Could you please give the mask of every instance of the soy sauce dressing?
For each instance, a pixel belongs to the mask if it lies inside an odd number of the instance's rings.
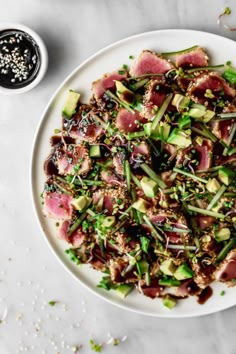
[[[7,88],[13,89],[20,88],[24,87],[31,83],[36,77],[38,73],[40,67],[41,61],[39,48],[37,44],[33,38],[28,34],[22,31],[12,29],[8,29],[0,32],[0,86]]]

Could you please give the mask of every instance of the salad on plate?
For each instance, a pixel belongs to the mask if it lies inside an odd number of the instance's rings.
[[[213,281],[219,281],[231,286],[236,284],[236,93],[236,72],[229,62],[212,67],[206,50],[197,45],[177,52],[159,53],[144,49],[138,58],[134,58],[133,64],[130,68],[126,65],[92,83],[92,96],[89,103],[82,102],[78,92],[70,90],[62,112],[62,129],[56,129],[50,141],[51,151],[44,164],[46,179],[42,195],[43,211],[46,216],[55,220],[57,228],[55,236],[67,243],[66,254],[77,264],[89,264],[95,269],[104,273],[98,286],[107,290],[115,289],[124,298],[135,288],[142,294],[154,299],[160,297],[167,308],[173,308],[179,300],[195,294],[200,303],[204,303],[212,293],[210,285]]]

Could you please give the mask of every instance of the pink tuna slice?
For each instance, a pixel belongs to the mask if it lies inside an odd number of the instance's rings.
[[[217,269],[215,273],[215,276],[217,280],[224,282],[229,282],[230,284],[228,285],[235,285],[234,279],[236,279],[236,250],[234,249],[230,251],[227,256],[222,262]],[[232,281],[233,279],[233,283]]]
[[[45,192],[44,195],[44,211],[46,215],[52,218],[59,220],[67,220],[71,219],[72,215],[72,210],[71,202],[73,198],[69,195],[58,192]]]
[[[150,152],[150,149],[148,145],[144,140],[143,142],[139,143],[132,144],[132,148],[133,152],[134,155],[138,155],[139,154],[145,156],[149,156]]]
[[[211,90],[214,96],[217,97],[221,97],[222,93],[224,93],[224,98],[230,100],[235,97],[235,89],[229,86],[229,85],[218,73],[212,72],[211,73],[199,75],[189,86],[187,92],[188,90],[188,95],[196,102],[203,104],[207,101],[209,105],[213,99],[214,100],[216,98],[210,99],[205,97],[206,90]]]
[[[113,164],[115,168],[116,173],[120,175],[124,175],[124,165],[125,155],[122,153],[120,152],[116,154],[113,158]]]
[[[141,76],[147,74],[164,74],[170,70],[174,68],[173,64],[160,55],[156,53],[147,50],[143,50],[140,55],[133,65],[130,70],[130,74],[132,77]]]
[[[176,66],[185,68],[188,67],[199,67],[206,66],[208,65],[208,61],[209,59],[204,49],[200,47],[197,47],[190,51],[184,52],[176,55]]]
[[[85,174],[90,170],[92,163],[92,162],[88,154],[88,150],[84,146],[76,145],[70,145],[70,147],[73,146],[73,149],[61,149],[58,152],[58,158],[57,160],[59,173],[63,175],[69,174],[74,175],[74,174],[78,174],[80,175]],[[77,171],[77,166],[79,166],[79,168]]]
[[[160,107],[166,98],[168,94],[170,91],[168,87],[162,86],[159,85],[158,81],[154,80],[152,80],[149,85],[144,96],[143,109],[141,113],[142,116],[150,120],[154,117],[157,111],[157,108],[161,108]],[[156,90],[156,87],[158,87],[158,90]]]
[[[215,221],[215,218],[208,216],[199,216],[201,215],[194,217],[195,222],[196,220],[197,226],[198,228],[203,229],[209,228]]]
[[[79,110],[73,117],[70,121],[66,120],[64,123],[65,128],[68,132],[70,136],[71,137],[80,141],[95,142],[96,142],[99,137],[103,134],[104,130],[102,126],[98,125],[93,117],[95,114],[92,110],[91,106],[86,105],[82,105]]]
[[[162,288],[158,283],[158,280],[152,280],[149,286],[145,285],[141,286],[142,293],[146,296],[151,298],[153,299],[160,296],[163,290],[163,286]]]
[[[121,109],[120,109],[116,118],[116,127],[121,131],[125,133],[138,131],[141,129],[140,128],[137,123],[138,122],[144,123],[146,120],[143,119],[140,115],[138,111],[134,111],[136,112],[134,114],[123,108]]]
[[[103,208],[107,210],[109,215],[111,215],[113,211],[113,207],[115,203],[116,205],[116,197],[115,199],[112,195],[112,190],[110,194],[109,194],[105,192],[98,191],[93,194],[93,204],[96,205],[100,200],[103,196]]]
[[[232,125],[233,121],[231,120],[221,120],[223,121],[218,121],[214,123],[212,132],[217,138],[222,140],[226,143],[228,143],[229,135],[230,137],[230,132]]]
[[[118,71],[116,71],[114,72],[109,74],[105,74],[102,78],[94,82],[93,81],[92,88],[93,92],[96,99],[97,100],[101,98],[106,90],[114,90],[115,88],[115,81],[120,81],[127,78],[127,74],[125,71],[124,74],[119,74]]]
[[[69,238],[67,233],[70,227],[70,222],[66,220],[60,224],[60,225],[58,229],[58,238],[67,242],[68,243],[72,244],[75,247],[80,247],[85,240],[86,236],[85,232],[84,234],[81,227],[79,228],[78,228]]]
[[[188,279],[188,280],[183,281],[180,286],[176,289],[176,296],[184,298],[190,296],[188,295],[193,295],[198,293],[199,292],[199,288],[194,282],[192,279]]]
[[[210,168],[212,161],[213,142],[208,139],[203,139],[202,144],[203,145],[199,145],[195,140],[193,144],[194,148],[198,153],[198,160],[199,164],[195,167],[193,168],[196,170],[201,170]]]
[[[102,170],[100,174],[102,180],[106,182],[109,185],[115,186],[119,186],[123,184],[123,181],[122,181],[114,174],[112,170]]]

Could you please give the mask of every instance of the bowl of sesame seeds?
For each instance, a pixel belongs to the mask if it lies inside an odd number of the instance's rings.
[[[43,41],[39,35],[31,29],[22,24],[6,23],[0,24],[0,93],[11,95],[20,94],[30,90],[40,83],[46,72],[48,64],[48,56],[47,49]]]

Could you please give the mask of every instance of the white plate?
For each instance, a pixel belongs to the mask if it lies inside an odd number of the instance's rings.
[[[97,295],[108,301],[121,307],[142,314],[159,317],[187,317],[204,315],[225,309],[236,304],[236,288],[227,288],[224,296],[220,296],[221,290],[227,287],[222,284],[213,284],[214,295],[203,305],[199,305],[195,297],[180,301],[177,307],[170,311],[162,306],[160,298],[153,300],[142,295],[135,291],[123,300],[113,291],[107,292],[96,287],[102,275],[87,266],[78,267],[71,262],[65,254],[66,245],[55,238],[55,222],[43,217],[40,197],[45,179],[43,171],[43,163],[50,150],[49,140],[55,128],[61,128],[61,111],[68,89],[72,88],[81,93],[81,99],[84,103],[91,97],[91,82],[99,78],[105,73],[119,68],[124,64],[130,65],[133,61],[128,59],[131,54],[135,57],[144,49],[153,50],[159,52],[164,52],[180,50],[195,45],[199,45],[206,48],[209,54],[211,64],[222,64],[229,60],[233,62],[236,57],[236,42],[210,33],[186,30],[164,30],[145,33],[124,39],[109,46],[92,56],[72,72],[61,85],[51,99],[43,115],[36,134],[32,156],[32,188],[33,202],[41,229],[51,249],[64,266],[79,282],[87,287]]]

